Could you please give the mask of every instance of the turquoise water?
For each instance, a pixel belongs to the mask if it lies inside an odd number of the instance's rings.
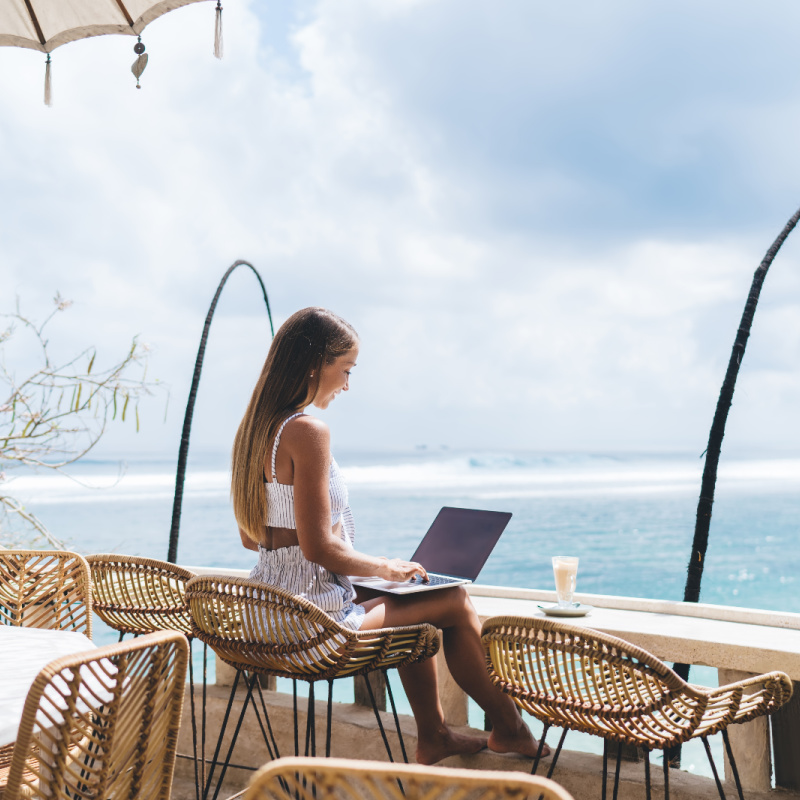
[[[478,583],[542,589],[552,588],[551,555],[579,555],[578,592],[682,600],[703,462],[690,456],[418,452],[401,454],[336,454],[347,480],[357,528],[357,546],[368,553],[408,557],[442,505],[512,511],[512,520],[479,577]],[[800,596],[796,585],[800,571],[800,459],[757,458],[722,461],[700,600],[710,603],[800,612]],[[122,478],[117,480],[117,462],[87,461],[73,472],[85,485],[46,475],[19,475],[11,487],[60,539],[79,552],[114,552],[166,559],[174,485],[174,460],[155,459],[131,462]],[[195,456],[188,471],[178,554],[178,563],[250,569],[254,555],[241,547],[230,509],[226,464],[223,456]],[[704,755],[688,749],[683,767],[706,773]],[[716,671],[696,668],[691,679],[713,686]],[[115,640],[116,634],[98,625],[95,638],[100,642]],[[471,708],[470,723],[482,727],[480,710]],[[337,699],[350,700],[353,690],[343,685]],[[587,737],[580,747],[592,751],[596,744]]]
[[[695,458],[675,456],[476,454],[433,453],[388,455],[337,454],[349,486],[359,548],[367,552],[408,557],[442,505],[510,510],[514,517],[479,577],[479,583],[536,588],[552,587],[550,556],[557,553],[580,556],[579,591],[681,600],[692,537],[702,462]],[[795,584],[800,574],[800,459],[753,459],[723,462],[718,483],[701,599],[709,603],[800,611],[800,595]],[[55,534],[82,553],[109,551],[166,558],[174,487],[173,463],[169,460],[131,462],[120,482],[110,486],[117,462],[86,462],[75,473],[84,483],[107,488],[89,488],[47,475],[21,476],[10,486]],[[228,480],[224,457],[196,458],[188,473],[177,562],[249,569],[254,557],[240,546],[228,499]]]

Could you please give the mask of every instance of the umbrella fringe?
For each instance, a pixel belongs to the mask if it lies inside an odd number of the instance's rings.
[[[223,55],[223,41],[222,18],[222,8],[220,0],[217,0],[215,19],[215,29],[214,56],[218,59],[222,59]]]
[[[44,88],[44,104],[49,107],[53,106],[52,97],[51,62],[51,55],[48,53],[46,61],[45,81]]]

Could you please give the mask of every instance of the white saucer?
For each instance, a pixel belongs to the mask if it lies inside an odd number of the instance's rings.
[[[547,616],[562,617],[579,617],[587,615],[593,608],[592,606],[583,604],[577,604],[570,607],[560,607],[556,605],[550,606],[538,606]]]

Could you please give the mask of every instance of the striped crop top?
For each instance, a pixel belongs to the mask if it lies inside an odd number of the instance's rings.
[[[294,499],[294,485],[277,483],[276,468],[276,457],[281,435],[285,426],[290,420],[302,415],[302,411],[288,417],[279,428],[274,442],[271,460],[271,481],[264,479],[267,497],[267,526],[284,528],[296,530],[296,525]],[[329,479],[329,487],[332,519],[331,524],[336,525],[348,507],[348,494],[347,489],[338,466],[331,455]]]

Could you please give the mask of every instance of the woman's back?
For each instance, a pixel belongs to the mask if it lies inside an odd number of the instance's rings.
[[[266,542],[259,545],[259,560],[250,577],[291,592],[312,602],[341,624],[352,629],[358,629],[364,616],[364,608],[354,603],[355,592],[348,578],[333,573],[305,557],[298,543],[293,484],[279,483],[277,475],[277,459],[282,433],[290,422],[304,415],[300,411],[286,418],[279,428],[272,448],[269,473],[270,479],[264,476],[264,487],[267,497]],[[341,538],[351,547],[354,543],[355,527],[348,503],[347,489],[338,466],[331,455],[329,474],[329,487],[332,529],[339,528]]]

